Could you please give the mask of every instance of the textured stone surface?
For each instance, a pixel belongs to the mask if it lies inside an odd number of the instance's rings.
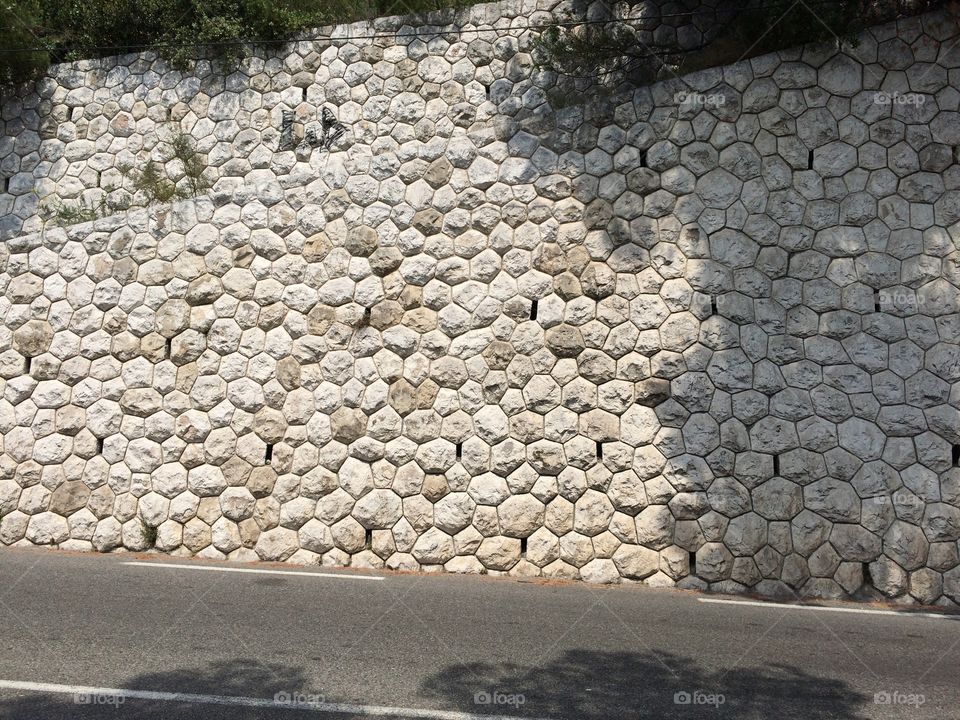
[[[158,550],[209,557],[528,575],[758,592],[835,596],[863,592],[944,605],[959,601],[960,474],[953,456],[960,439],[960,168],[957,164],[957,54],[928,50],[955,41],[955,30],[937,13],[870,30],[856,50],[786,51],[559,111],[545,100],[556,78],[532,70],[533,33],[509,25],[556,4],[479,6],[450,16],[473,30],[458,39],[434,26],[423,39],[396,38],[401,18],[376,19],[377,37],[334,41],[318,56],[309,42],[248,59],[226,80],[201,63],[195,76],[182,76],[149,54],[60,65],[23,97],[6,99],[0,117],[0,264],[0,542]],[[195,200],[123,213],[66,228],[43,226],[42,203],[123,199],[134,191],[117,168],[151,156],[175,173],[169,142],[177,130],[193,138],[214,187]],[[282,113],[293,111],[296,138],[317,131],[325,108],[345,130],[330,142],[289,144]],[[879,91],[877,40],[911,38]],[[698,107],[676,97],[684,82],[697,89]]]

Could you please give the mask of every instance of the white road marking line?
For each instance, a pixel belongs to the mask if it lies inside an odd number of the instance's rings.
[[[137,561],[124,561],[122,565],[158,568],[166,568],[239,573],[270,574],[328,578],[381,581],[386,578],[380,576],[374,576],[356,575],[344,573],[330,573],[244,568],[236,568],[217,566]]]
[[[9,690],[40,693],[98,696],[112,696],[116,698],[182,703],[249,707],[368,716],[399,716],[405,718],[422,718],[428,720],[551,720],[547,718],[537,718],[501,715],[476,714],[463,712],[369,705],[359,705],[335,703],[314,703],[296,704],[265,698],[141,690],[0,680],[0,690]]]
[[[788,608],[802,610],[810,610],[832,612],[889,615],[904,617],[923,617],[945,619],[955,618],[955,615],[920,612],[909,612],[890,610],[881,610],[865,608],[861,609],[855,608],[810,605],[757,601],[716,599],[711,598],[698,598],[699,602],[708,603],[741,605],[763,607]]]

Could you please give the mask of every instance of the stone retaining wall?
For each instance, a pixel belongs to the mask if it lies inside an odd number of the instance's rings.
[[[195,138],[210,165],[214,187],[199,199],[36,233],[26,194],[16,194],[0,253],[0,541],[108,551],[120,547],[206,557],[546,576],[814,597],[875,596],[942,604],[960,602],[960,164],[960,32],[946,16],[931,15],[873,29],[854,48],[814,47],[780,52],[638,90],[627,98],[553,110],[529,54],[533,34],[506,28],[538,14],[480,5],[468,11],[470,32],[394,41],[363,39],[297,44],[282,62],[252,60],[226,80],[153,72],[146,58],[103,71],[81,64],[54,71],[77,80],[52,91],[76,102],[56,159],[21,152],[34,141],[27,132],[15,155],[38,163],[18,174],[84,192],[90,168],[149,144],[158,124],[171,123]],[[98,122],[108,147],[89,137]]]

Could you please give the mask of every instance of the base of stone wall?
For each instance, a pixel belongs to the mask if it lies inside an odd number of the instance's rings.
[[[852,592],[836,591],[837,584],[825,578],[809,578],[801,588],[792,588],[781,580],[766,579],[750,587],[732,580],[708,582],[696,576],[688,575],[676,581],[660,572],[639,580],[612,574],[581,569],[579,574],[553,572],[522,560],[509,570],[494,570],[486,568],[473,556],[458,556],[443,564],[421,564],[411,557],[404,561],[385,561],[369,550],[351,555],[336,550],[321,554],[299,549],[279,563],[295,567],[334,568],[397,573],[442,573],[479,575],[508,578],[537,579],[547,582],[583,582],[596,585],[629,585],[723,595],[729,595],[795,603],[806,603],[812,601],[840,601],[887,604],[901,608],[949,610],[960,611],[960,604],[943,595],[925,602],[907,593],[893,595],[885,593],[870,584],[864,583]],[[279,560],[266,558],[249,548],[241,548],[224,554],[211,546],[195,554],[183,546],[167,552],[136,544],[129,547],[120,546],[106,551],[97,550],[90,541],[71,539],[58,544],[38,544],[22,540],[6,547],[40,549],[71,553],[150,555],[157,558],[180,558],[246,564],[275,565]]]

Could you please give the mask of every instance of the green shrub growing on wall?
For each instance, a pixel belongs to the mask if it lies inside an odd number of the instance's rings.
[[[168,141],[170,160],[176,160],[175,168],[178,172],[171,174],[169,166],[150,158],[141,166],[123,165],[118,168],[126,181],[124,188],[103,187],[103,193],[97,201],[83,200],[69,201],[53,198],[46,202],[44,214],[60,225],[70,225],[93,220],[134,207],[142,207],[198,196],[211,187],[211,183],[206,174],[207,167],[204,157],[197,152],[194,140],[176,128]],[[123,190],[119,197],[112,195],[116,190]]]
[[[151,158],[139,169],[127,167],[122,169],[125,175],[132,179],[134,189],[142,195],[143,203],[149,205],[197,196],[212,186],[205,174],[206,166],[202,157],[196,151],[195,140],[177,130],[170,140],[173,158],[179,161],[182,177],[170,177],[164,166]]]

